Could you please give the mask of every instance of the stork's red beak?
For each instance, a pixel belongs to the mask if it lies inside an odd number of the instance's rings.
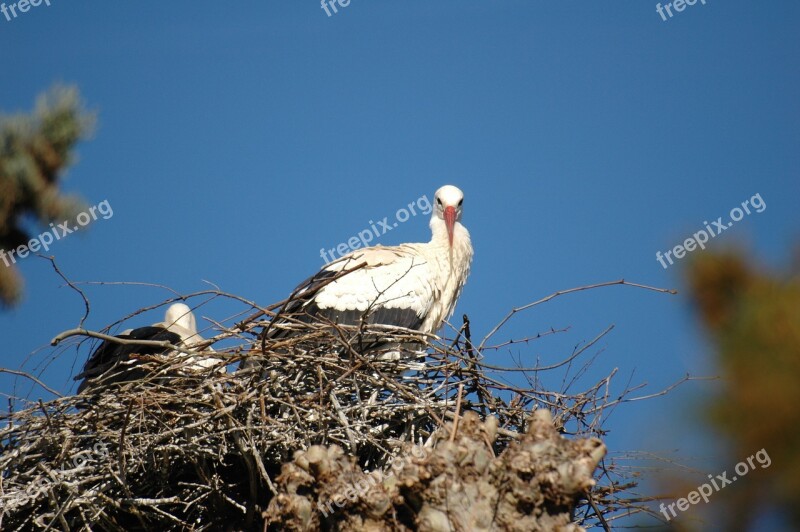
[[[450,247],[452,247],[453,242],[454,230],[454,226],[456,219],[456,212],[455,207],[451,206],[447,206],[444,211],[444,218],[448,234]]]

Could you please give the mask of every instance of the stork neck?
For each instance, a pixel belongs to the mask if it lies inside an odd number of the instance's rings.
[[[437,254],[445,255],[452,262],[470,258],[471,252],[470,236],[468,231],[460,222],[456,222],[454,226],[453,243],[451,247],[445,221],[435,217],[431,219],[430,225],[432,232],[432,237],[429,244],[431,248],[436,250]]]
[[[167,311],[165,317],[165,322],[168,327],[175,325],[183,328],[193,333],[197,333],[196,323],[194,315],[190,308],[183,304],[177,303],[179,304],[173,304]]]

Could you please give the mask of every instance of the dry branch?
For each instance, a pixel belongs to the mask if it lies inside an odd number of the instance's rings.
[[[576,530],[606,521],[634,504],[619,487],[634,484],[625,476],[610,481],[609,463],[601,463],[602,481],[597,487],[591,477],[606,448],[599,441],[604,408],[624,402],[631,389],[612,396],[608,385],[615,371],[583,391],[547,390],[536,384],[539,373],[573,366],[608,330],[555,365],[530,367],[505,367],[483,363],[481,348],[473,345],[467,320],[454,341],[442,342],[409,330],[386,327],[347,327],[324,323],[270,323],[280,305],[263,307],[212,289],[201,296],[228,298],[247,307],[221,323],[207,344],[215,350],[199,353],[184,349],[174,360],[152,357],[146,379],[98,386],[89,393],[20,405],[0,419],[0,527],[4,530],[58,529],[259,530],[271,526],[276,530],[550,530]],[[404,466],[353,502],[322,511],[344,485],[388,472],[400,459]],[[229,373],[188,374],[182,370],[190,355],[215,356],[229,365]],[[399,358],[359,350],[364,336],[404,347]],[[59,347],[78,346],[88,338],[109,339],[109,335],[77,328],[57,336]],[[276,340],[262,334],[266,327],[291,328],[292,334]],[[532,383],[527,389],[504,381],[520,373]],[[410,449],[424,449],[424,456],[408,458]],[[248,368],[232,371],[245,358]]]

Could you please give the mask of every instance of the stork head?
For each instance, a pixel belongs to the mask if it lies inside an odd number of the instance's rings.
[[[444,185],[435,192],[433,217],[444,221],[447,229],[450,247],[452,247],[453,241],[455,223],[461,220],[463,207],[463,192],[458,188],[451,185]]]
[[[165,322],[167,326],[178,325],[193,333],[197,331],[195,317],[190,307],[182,303],[175,303],[168,308],[165,315]]]

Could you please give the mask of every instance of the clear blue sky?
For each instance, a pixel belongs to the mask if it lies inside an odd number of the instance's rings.
[[[476,250],[472,273],[456,312],[470,314],[476,338],[488,331],[509,309],[561,289],[619,278],[678,289],[686,258],[665,270],[655,258],[758,192],[768,207],[746,217],[706,245],[714,250],[740,243],[766,264],[784,263],[799,235],[797,218],[800,124],[799,2],[793,1],[706,0],[662,21],[653,1],[583,2],[502,2],[354,0],[330,18],[316,1],[83,3],[52,0],[9,21],[0,14],[0,107],[5,113],[30,110],[36,95],[58,81],[77,84],[100,122],[94,139],[79,146],[80,160],[67,175],[64,186],[94,204],[108,199],[114,216],[55,244],[51,250],[65,274],[75,281],[134,281],[165,284],[185,294],[207,288],[204,280],[264,305],[284,298],[297,282],[321,266],[320,247],[331,248],[405,205],[449,182],[466,194],[464,218]],[[693,324],[686,297],[616,287],[567,296],[516,317],[499,337],[506,339],[570,325],[570,333],[490,356],[491,363],[509,363],[513,354],[530,363],[560,360],[577,344],[613,324],[590,378],[619,368],[618,391],[629,378],[655,392],[687,374],[714,375],[707,344]],[[710,473],[729,466],[696,440],[692,414],[713,384],[692,382],[668,396],[619,408],[607,423],[610,450],[672,451]],[[35,351],[29,370],[53,354],[45,348],[53,335],[78,324],[84,305],[42,259],[27,257],[21,266],[27,284],[25,301],[16,311],[0,314],[4,367],[17,368]],[[139,308],[169,298],[167,291],[143,287],[87,286],[93,309],[87,326],[98,329]],[[67,352],[49,365],[42,378],[56,389],[69,390],[71,373],[88,353]],[[427,219],[417,215],[381,238],[382,245],[429,239]],[[220,319],[227,310],[208,305],[198,314]],[[11,393],[13,380],[0,374],[0,392]],[[130,325],[160,321],[155,312]]]

